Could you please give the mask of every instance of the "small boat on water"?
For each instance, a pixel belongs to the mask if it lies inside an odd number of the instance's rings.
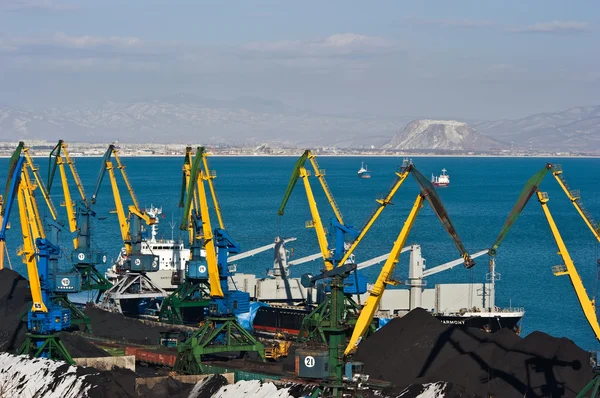
[[[450,182],[449,175],[445,173],[448,171],[444,168],[441,175],[437,176],[432,175],[431,181],[434,186],[439,187],[444,187],[448,186]]]
[[[362,161],[361,163],[361,168],[359,169],[357,175],[358,173],[359,178],[363,178],[366,179],[371,178],[371,175],[367,168]]]

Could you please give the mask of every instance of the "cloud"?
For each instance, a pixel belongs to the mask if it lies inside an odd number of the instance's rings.
[[[590,30],[590,25],[588,22],[580,21],[560,21],[554,20],[547,22],[540,22],[529,26],[517,28],[508,28],[505,30],[515,33],[550,33],[573,32],[584,32]]]
[[[416,20],[417,23],[422,24],[433,25],[437,25],[442,27],[461,28],[483,28],[493,26],[496,24],[492,21],[484,20],[457,19],[450,18],[443,19],[430,19]],[[414,17],[410,17],[407,19],[415,19]]]
[[[60,3],[50,0],[0,0],[0,10],[4,9],[12,11],[27,10],[33,9],[53,11],[68,11],[80,9],[78,8],[80,7],[74,4]]]
[[[4,48],[13,51],[29,47],[39,47],[44,46],[80,49],[89,49],[103,46],[116,47],[133,47],[142,45],[142,40],[136,37],[126,37],[112,36],[108,37],[98,36],[71,36],[61,32],[48,36],[26,37],[0,37],[0,51]]]
[[[366,55],[372,55],[384,52],[388,52],[396,45],[393,41],[383,38],[350,33],[345,33],[341,34],[335,34],[328,37],[308,40],[262,42],[249,43],[243,47],[247,52],[268,56],[288,58],[317,57],[363,56]]]

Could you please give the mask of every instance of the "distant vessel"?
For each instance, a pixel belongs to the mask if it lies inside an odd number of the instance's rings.
[[[185,268],[185,264],[191,254],[189,248],[185,248],[182,240],[170,239],[157,239],[158,231],[158,224],[159,216],[162,215],[162,209],[152,206],[145,212],[151,217],[156,219],[156,223],[150,226],[151,238],[142,242],[141,249],[141,254],[153,254],[159,256],[159,270],[155,272],[150,272],[146,274],[157,286],[167,291],[175,290],[178,286],[178,279],[180,279]],[[125,249],[123,246],[113,267],[109,268],[105,274],[106,278],[113,283],[117,281],[119,276],[116,270],[116,265],[123,265],[127,257]]]
[[[357,173],[360,178],[362,178],[366,179],[371,178],[371,175],[367,168],[362,161],[361,163],[361,167],[358,171],[358,173]]]
[[[434,186],[439,187],[444,187],[448,186],[450,182],[449,175],[446,174],[447,170],[444,168],[443,170],[442,168],[442,173],[440,176],[436,176],[432,175],[431,181]]]

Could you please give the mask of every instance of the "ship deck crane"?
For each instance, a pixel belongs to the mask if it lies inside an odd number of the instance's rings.
[[[60,247],[48,240],[46,236],[34,193],[36,185],[32,180],[26,156],[20,156],[21,147],[18,147],[12,160],[8,182],[9,192],[7,198],[7,210],[5,219],[7,222],[15,196],[17,197],[23,243],[19,252],[27,269],[33,304],[27,315],[27,327],[28,331],[23,345],[19,348],[18,353],[38,357],[62,360],[74,366],[74,361],[60,340],[58,332],[70,330],[72,326],[71,309],[67,306],[63,306],[64,301],[55,297],[59,294],[74,293],[80,289],[80,279],[78,273],[59,273],[52,267],[51,258],[60,255]]]
[[[77,234],[73,241],[74,250],[71,254],[71,261],[82,277],[82,291],[97,291],[95,302],[98,303],[102,294],[112,286],[105,276],[97,270],[96,266],[100,264],[106,264],[106,253],[93,250],[92,245],[92,232],[91,217],[97,216],[91,204],[87,197],[82,183],[74,163],[67,150],[67,144],[61,139],[50,154],[50,164],[47,188],[50,194],[56,169],[58,166],[62,185],[70,231]],[[79,200],[73,202],[65,165],[67,164],[80,196]]]
[[[94,191],[91,198],[91,205],[95,204],[104,175],[108,170],[121,234],[127,256],[122,265],[117,265],[115,269],[119,276],[118,282],[105,292],[100,307],[106,310],[131,315],[139,315],[139,300],[161,300],[168,295],[164,290],[157,286],[146,276],[147,272],[157,271],[159,267],[159,259],[156,255],[142,253],[142,221],[151,226],[156,221],[140,208],[138,201],[123,165],[118,155],[118,149],[111,144],[104,155]],[[111,157],[114,159],[124,181],[132,201],[132,204],[128,206],[128,214],[126,215],[115,173]]]
[[[255,352],[264,360],[264,346],[249,333],[237,322],[236,314],[249,312],[249,293],[228,289],[228,279],[230,272],[227,260],[229,254],[239,253],[239,247],[225,230],[214,188],[210,188],[215,210],[218,216],[218,227],[213,230],[210,217],[205,181],[212,187],[212,180],[216,175],[209,167],[206,153],[203,147],[199,147],[191,165],[189,176],[187,189],[184,205],[183,217],[181,229],[193,228],[194,239],[192,243],[191,258],[186,267],[186,278],[192,283],[205,286],[208,280],[208,297],[209,301],[205,318],[200,328],[178,347],[178,356],[174,367],[176,371],[189,374],[203,373],[202,359],[206,355],[234,352]],[[205,249],[203,254],[201,248]],[[186,170],[184,165],[184,175]]]
[[[432,184],[419,173],[416,168],[412,168],[411,172],[420,186],[421,191],[417,196],[409,214],[377,279],[370,291],[366,303],[362,309],[350,339],[344,351],[344,355],[348,355],[352,354],[366,333],[373,320],[374,316],[387,284],[395,285],[399,284],[392,279],[393,272],[406,243],[407,238],[414,224],[416,218],[426,199],[427,200],[453,240],[458,248],[464,264],[467,269],[473,267],[475,264],[472,258],[463,246],[462,242],[456,233],[449,219],[441,201],[437,195]]]

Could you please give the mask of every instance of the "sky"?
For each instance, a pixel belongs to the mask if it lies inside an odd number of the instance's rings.
[[[522,1],[504,0],[500,1],[308,0],[183,1],[129,0],[0,0],[0,104],[32,109],[72,106],[94,106],[106,101],[123,102],[185,93],[207,98],[230,99],[247,96],[283,102],[286,106],[326,114],[383,116],[388,117],[448,117],[492,120],[523,117],[540,112],[552,112],[583,105],[600,105],[600,5],[599,1],[534,0]]]

